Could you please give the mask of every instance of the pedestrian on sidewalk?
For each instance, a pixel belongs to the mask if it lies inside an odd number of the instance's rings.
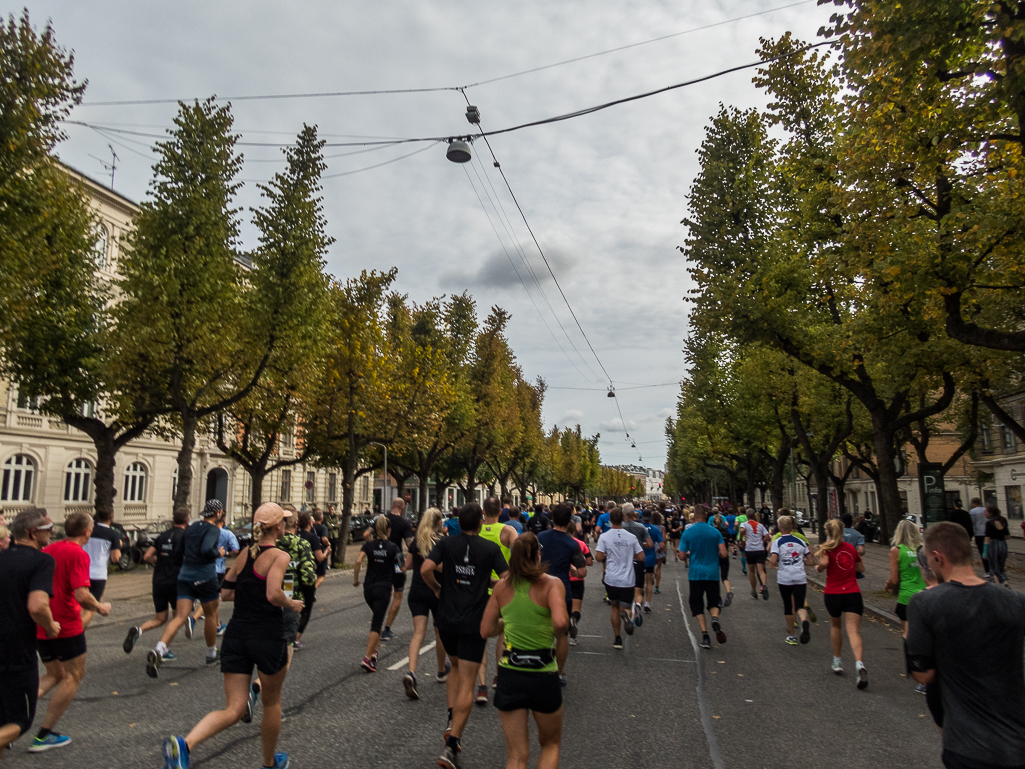
[[[988,557],[993,580],[1005,587],[1009,587],[1005,567],[1007,555],[1007,545],[1006,541],[1009,535],[1009,527],[999,508],[995,506],[986,506],[986,522],[984,542],[984,552]]]
[[[989,560],[987,556],[984,552],[985,542],[985,532],[987,519],[985,508],[981,499],[976,497],[971,500],[971,508],[969,512],[973,525],[973,531],[974,541],[982,562],[985,574],[987,578],[991,578],[991,573]]]
[[[974,767],[1025,767],[1025,596],[1011,590],[1003,590],[979,578],[973,570],[971,544],[961,527],[951,522],[937,522],[926,529],[923,547],[930,567],[942,584],[917,594],[908,604],[909,629],[907,643],[915,681],[928,684],[939,678],[944,712],[942,732],[943,762],[948,769],[970,769]]]
[[[816,554],[818,561],[815,569],[819,572],[826,571],[826,584],[824,590],[824,602],[831,619],[831,639],[833,655],[832,670],[837,676],[844,673],[842,661],[843,630],[846,630],[856,664],[857,688],[862,690],[868,686],[867,671],[863,662],[863,646],[860,634],[860,625],[864,609],[863,600],[856,574],[865,570],[861,557],[852,545],[844,541],[844,526],[840,519],[829,519],[825,525],[827,541],[820,546]]]

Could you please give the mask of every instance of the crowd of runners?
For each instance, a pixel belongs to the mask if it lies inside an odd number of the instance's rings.
[[[853,681],[860,691],[869,684],[861,634],[865,541],[848,518],[827,520],[821,544],[813,545],[789,510],[621,503],[594,507],[563,503],[526,510],[493,496],[445,515],[429,508],[413,527],[399,498],[366,529],[353,569],[353,587],[361,587],[371,620],[360,665],[368,674],[376,674],[380,645],[397,639],[392,627],[405,603],[414,625],[402,685],[410,700],[420,700],[418,662],[431,621],[435,644],[435,681],[446,686],[447,704],[438,767],[460,769],[461,742],[476,704],[493,703],[500,713],[509,767],[526,768],[530,750],[529,717],[536,724],[540,769],[558,767],[569,647],[576,645],[588,570],[599,563],[614,651],[643,626],[669,559],[686,567],[689,610],[700,631],[700,649],[727,644],[724,613],[736,600],[729,576],[738,559],[754,601],[770,601],[768,571],[774,575],[783,610],[783,644],[807,645],[815,616],[808,602],[808,568],[824,574],[824,605],[829,618],[832,673],[842,677],[844,637],[855,661]],[[162,742],[165,769],[186,769],[197,746],[239,721],[250,723],[259,704],[263,767],[286,768],[289,754],[278,750],[282,686],[306,628],[329,562],[330,542],[322,516],[268,503],[254,511],[251,545],[243,549],[227,529],[221,503],[211,500],[194,523],[183,509],[143,556],[153,567],[153,618],[128,630],[122,647],[129,656],[148,630],[164,630],[139,666],[152,679],[175,657],[171,649],[180,630],[189,640],[201,621],[208,665],[221,668],[226,706]],[[943,735],[946,767],[1025,766],[1025,598],[1005,588],[1007,520],[991,507],[980,536],[974,521],[934,523],[923,535],[912,521],[901,521],[893,534],[886,590],[896,595],[895,612],[902,622],[907,666]],[[120,541],[106,522],[78,512],[65,520],[66,539],[49,544],[53,523],[42,509],[19,512],[9,532],[0,526],[1,631],[0,745],[9,745],[33,726],[37,700],[52,691],[42,723],[27,749],[36,753],[71,743],[56,727],[86,675],[86,629],[93,616],[110,614],[111,604],[102,602],[108,563],[117,560]],[[978,578],[971,567],[974,536],[987,566],[987,579]],[[220,602],[234,603],[230,621],[220,623]],[[490,641],[497,675],[487,682]],[[988,649],[966,663],[964,650]]]

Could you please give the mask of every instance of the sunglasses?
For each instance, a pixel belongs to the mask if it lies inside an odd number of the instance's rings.
[[[50,523],[42,526],[34,527],[34,531],[51,531],[54,527],[54,523],[50,521]]]

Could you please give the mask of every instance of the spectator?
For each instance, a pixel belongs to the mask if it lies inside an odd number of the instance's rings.
[[[851,514],[847,513],[842,516],[842,520],[844,528],[844,533],[843,537],[844,541],[854,546],[860,556],[865,555],[865,538],[862,533],[853,528],[853,520]]]

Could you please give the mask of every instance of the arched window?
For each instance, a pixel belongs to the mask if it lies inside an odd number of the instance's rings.
[[[126,502],[145,502],[146,467],[140,462],[131,463],[125,472],[125,482],[123,500]]]
[[[17,454],[6,460],[3,466],[2,484],[0,488],[0,501],[19,502],[31,502],[35,469],[35,464],[32,458],[24,454]]]
[[[97,239],[94,248],[94,257],[97,268],[102,270],[106,267],[109,244],[109,237],[107,228],[103,226],[99,226],[96,232]]]
[[[65,479],[64,502],[89,502],[91,494],[92,467],[86,459],[79,458],[71,462],[66,468]]]

